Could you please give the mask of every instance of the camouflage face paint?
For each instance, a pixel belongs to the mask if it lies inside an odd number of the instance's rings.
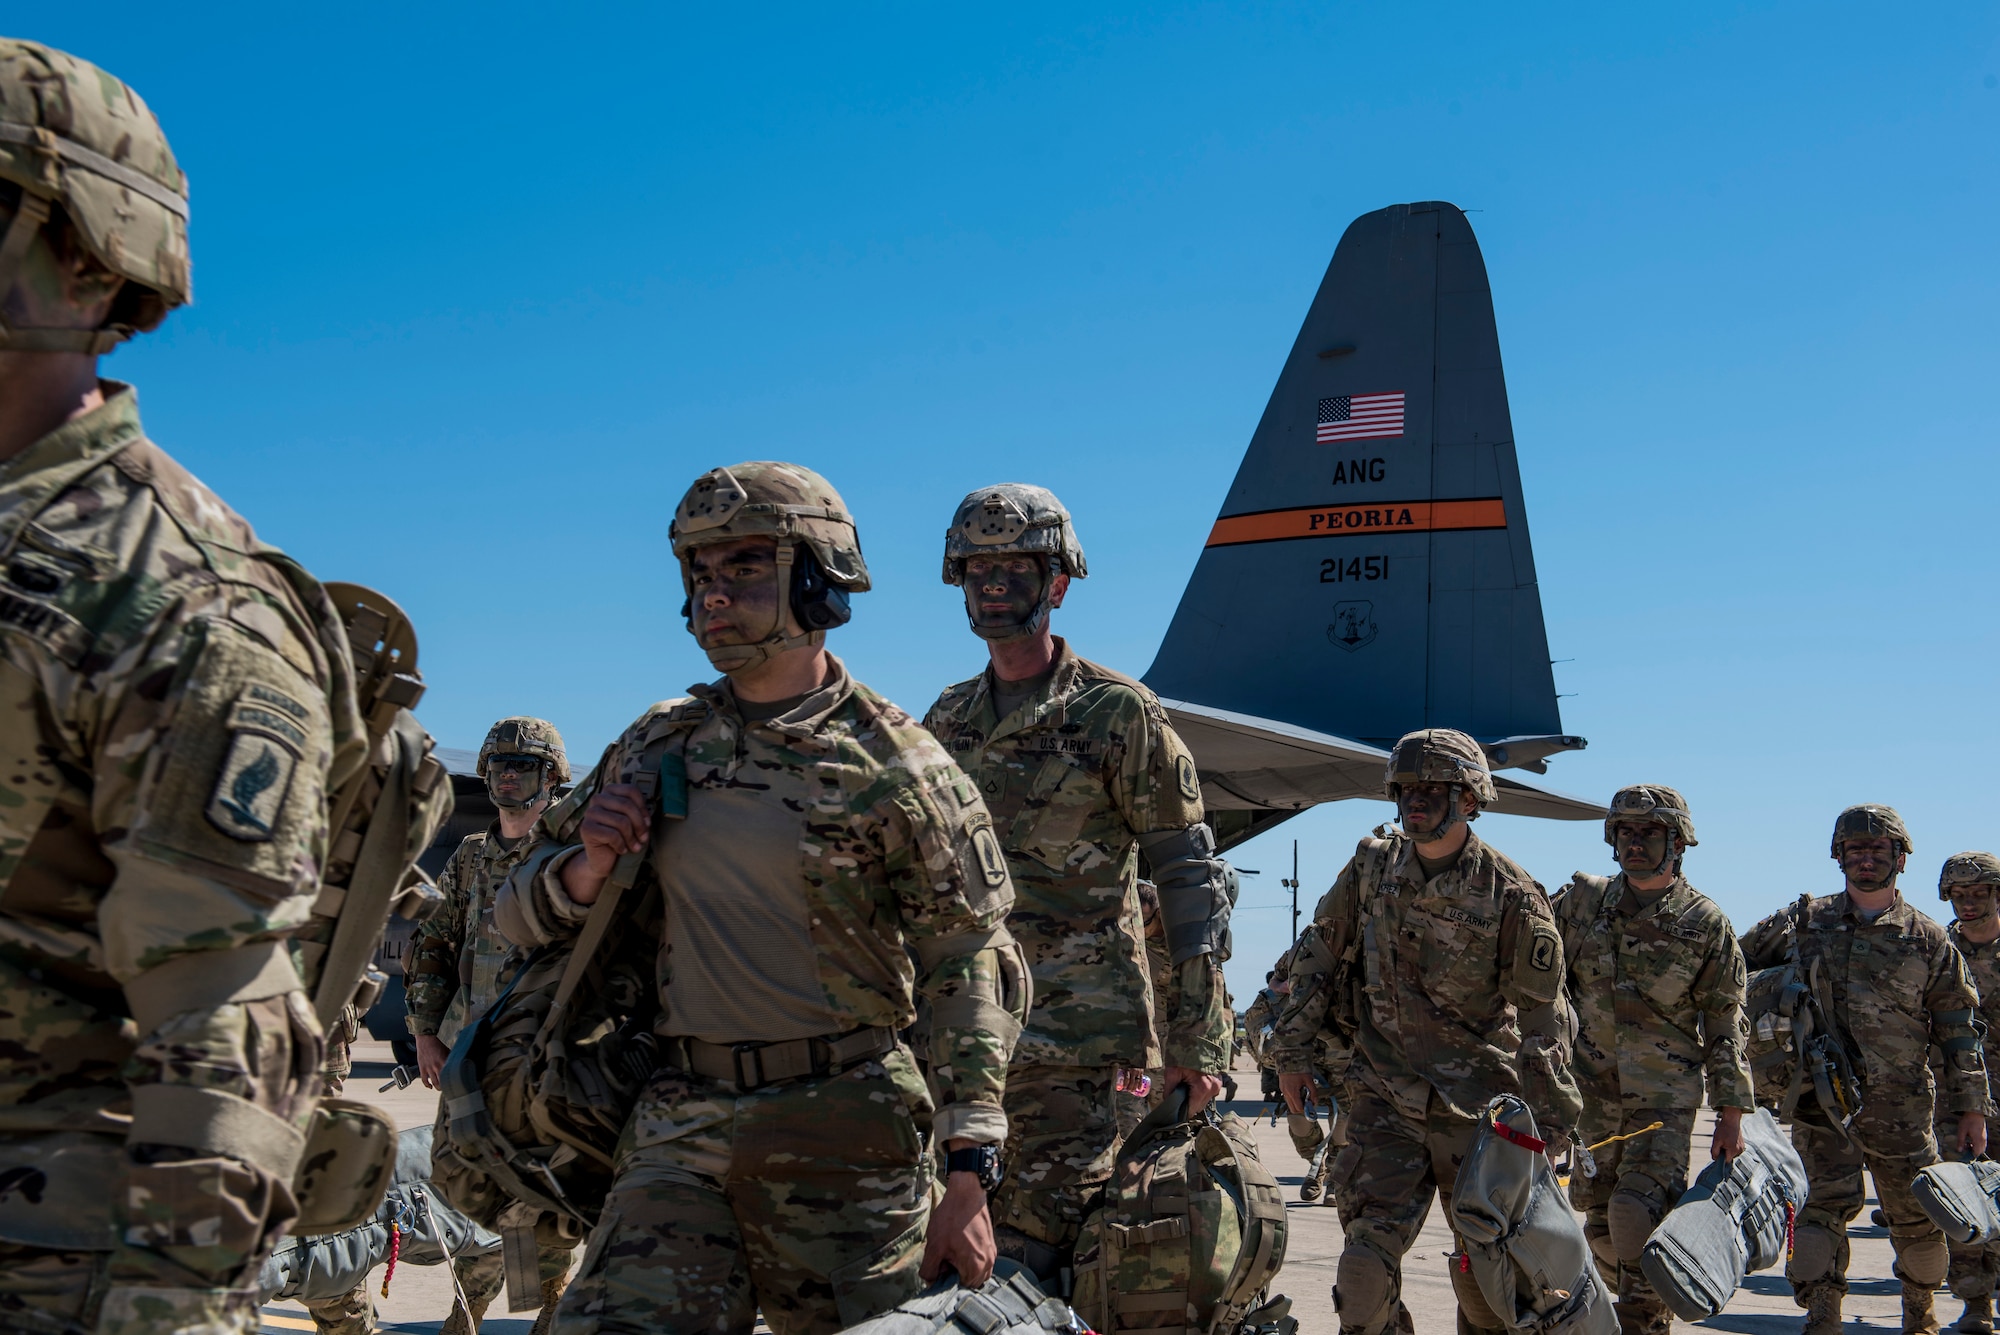
[[[1618,822],[1613,827],[1616,854],[1621,868],[1630,875],[1648,878],[1669,871],[1673,852],[1670,832],[1664,826],[1650,822]]]
[[[1442,833],[1451,822],[1453,801],[1457,786],[1443,783],[1402,784],[1397,801],[1400,823],[1405,832],[1422,842],[1424,836]]]
[[[1991,919],[1995,911],[1995,887],[1989,884],[1961,884],[1950,887],[1950,901],[1958,921],[1967,924],[1978,924]]]
[[[1841,846],[1840,863],[1844,876],[1852,888],[1865,892],[1884,890],[1892,886],[1898,873],[1898,856],[1896,842],[1887,836],[1849,838]]]
[[[976,629],[1005,629],[1026,624],[1040,604],[1047,582],[1046,559],[1037,555],[1015,554],[995,557],[975,556],[967,559],[963,588],[969,617]]]
[[[757,643],[774,633],[783,610],[775,543],[769,539],[756,538],[696,548],[687,557],[692,582],[689,628],[703,648]]]

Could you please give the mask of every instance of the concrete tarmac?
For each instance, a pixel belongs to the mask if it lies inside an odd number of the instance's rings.
[[[1339,1327],[1330,1296],[1343,1239],[1334,1208],[1297,1199],[1306,1166],[1294,1151],[1282,1121],[1272,1127],[1265,1104],[1242,1102],[1230,1105],[1252,1128],[1260,1155],[1291,1198],[1287,1261],[1274,1287],[1291,1296],[1303,1335],[1335,1335]],[[1900,1328],[1900,1285],[1890,1277],[1891,1252],[1885,1230],[1866,1225],[1875,1202],[1873,1195],[1851,1235],[1853,1256],[1845,1315],[1847,1333],[1894,1331]],[[1444,1257],[1453,1248],[1441,1209],[1434,1204],[1418,1241],[1405,1262],[1405,1297],[1421,1335],[1451,1335],[1455,1328],[1455,1305]],[[452,1309],[451,1284],[446,1267],[401,1266],[396,1270],[387,1299],[379,1297],[385,1268],[378,1266],[369,1279],[383,1330],[436,1333]],[[1780,1267],[1748,1277],[1725,1312],[1695,1326],[1676,1324],[1676,1331],[1711,1330],[1745,1335],[1788,1335],[1801,1329],[1803,1313],[1792,1301]],[[437,1094],[419,1087],[378,1093],[393,1065],[387,1044],[365,1041],[357,1046],[355,1068],[345,1095],[377,1104],[390,1114],[400,1128],[430,1124],[436,1116]],[[271,1335],[295,1335],[315,1328],[302,1307],[290,1301],[266,1307],[263,1330]],[[504,1294],[496,1300],[482,1328],[489,1335],[528,1335],[536,1313],[507,1314]],[[1947,1326],[1959,1313],[1958,1301],[1940,1292],[1937,1312]],[[1257,1074],[1247,1068],[1236,1073],[1242,1092],[1255,1093]],[[1697,1154],[1703,1153],[1708,1123],[1698,1129]]]

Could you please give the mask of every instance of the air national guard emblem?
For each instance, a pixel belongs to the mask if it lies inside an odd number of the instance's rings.
[[[1335,603],[1333,610],[1333,621],[1327,628],[1327,639],[1336,646],[1350,652],[1357,650],[1373,642],[1379,630],[1372,614],[1372,602],[1363,600]]]
[[[207,819],[225,834],[248,843],[271,840],[297,760],[289,749],[259,732],[234,731],[206,808]]]

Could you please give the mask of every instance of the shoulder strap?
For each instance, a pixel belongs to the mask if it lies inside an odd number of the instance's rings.
[[[1237,1329],[1282,1266],[1288,1237],[1288,1217],[1283,1192],[1274,1176],[1261,1163],[1248,1139],[1232,1133],[1229,1120],[1216,1120],[1203,1127],[1195,1142],[1198,1156],[1214,1177],[1233,1171],[1240,1193],[1237,1200],[1243,1231],[1238,1257],[1221,1289],[1217,1304],[1207,1328],[1208,1335],[1227,1335]]]

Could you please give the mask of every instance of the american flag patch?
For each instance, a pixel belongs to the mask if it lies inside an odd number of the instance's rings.
[[[1332,396],[1318,400],[1316,439],[1320,444],[1365,439],[1401,437],[1404,433],[1404,393],[1396,392]]]

